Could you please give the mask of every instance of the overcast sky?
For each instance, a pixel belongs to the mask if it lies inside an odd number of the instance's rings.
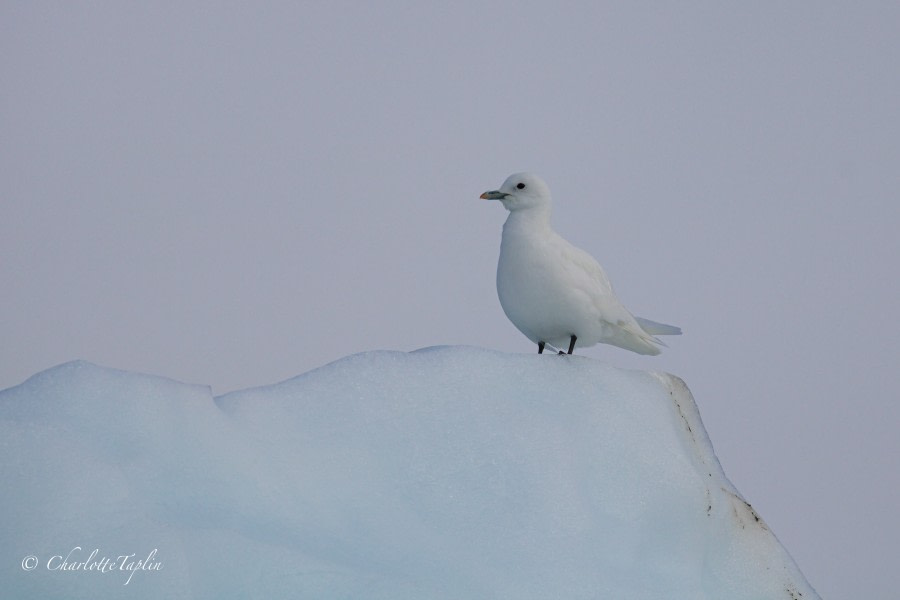
[[[899,481],[900,241],[900,4],[887,2],[677,3],[199,3],[51,3],[2,1],[0,16],[0,388],[17,384],[36,372],[74,358],[211,386],[216,393],[277,382],[355,352],[460,343],[529,354],[535,347],[506,320],[495,294],[495,271],[504,209],[477,197],[518,170],[542,175],[554,193],[556,230],[603,263],[624,303],[636,314],[684,327],[661,357],[642,357],[605,345],[580,352],[615,365],[675,372],[690,385],[725,471],[781,539],[823,598],[888,598],[900,587]]]

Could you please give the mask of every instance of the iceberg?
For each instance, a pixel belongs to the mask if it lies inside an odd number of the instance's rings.
[[[618,369],[587,357],[509,354],[472,347],[438,347],[409,352],[377,351],[350,356],[281,383],[213,397],[210,388],[73,361],[48,370],[0,393],[1,463],[0,585],[11,598],[350,598],[395,599],[567,598],[811,600],[819,597],[761,517],[725,477],[686,384],[669,374]]]

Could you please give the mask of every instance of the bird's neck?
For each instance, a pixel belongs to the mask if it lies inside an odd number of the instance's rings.
[[[503,227],[503,233],[513,235],[532,235],[551,230],[550,217],[550,212],[549,208],[532,207],[534,208],[511,211]]]

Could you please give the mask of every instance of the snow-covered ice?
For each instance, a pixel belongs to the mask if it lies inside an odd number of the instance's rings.
[[[500,201],[510,213],[504,225],[497,271],[497,291],[503,310],[512,323],[543,352],[545,344],[571,353],[575,347],[586,347],[601,343],[610,344],[642,354],[656,355],[663,344],[655,335],[676,335],[681,333],[680,328],[633,316],[619,301],[603,268],[590,254],[572,245],[553,230],[550,221],[552,203],[549,187],[538,177],[529,173],[517,173],[508,177],[499,190],[484,192],[480,198]]]
[[[0,498],[0,587],[9,598],[481,598],[777,599],[794,600],[818,598],[771,531],[726,478],[716,458],[691,395],[680,380],[670,375],[617,369],[588,358],[514,355],[467,347],[439,347],[408,353],[382,351],[351,356],[280,384],[213,397],[208,388],[73,361],[46,371],[0,394],[1,474],[4,490]]]

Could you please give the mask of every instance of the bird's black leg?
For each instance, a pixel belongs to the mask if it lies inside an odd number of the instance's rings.
[[[541,341],[542,342],[538,342],[538,353],[541,354],[543,353],[545,345],[545,342]]]
[[[569,355],[573,354],[573,352],[576,340],[577,340],[577,336],[573,334],[572,336],[571,334],[570,342],[568,350]]]

